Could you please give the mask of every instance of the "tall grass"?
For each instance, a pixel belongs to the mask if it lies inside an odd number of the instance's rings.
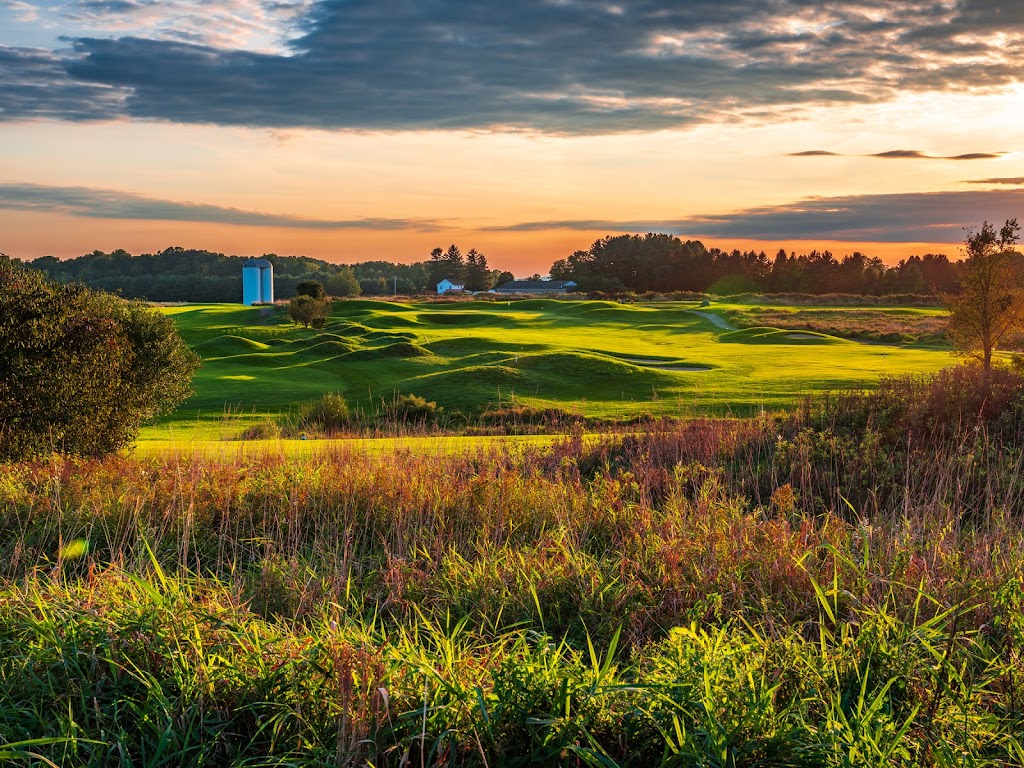
[[[0,758],[33,761],[32,752],[60,765],[708,765],[1016,765],[1024,759],[1022,702],[1021,455],[1013,397],[997,415],[928,395],[932,382],[894,383],[872,395],[846,395],[792,417],[747,421],[694,421],[670,430],[568,439],[553,448],[516,453],[366,456],[330,449],[310,458],[173,456],[82,461],[62,459],[5,466],[0,476],[0,730]]]

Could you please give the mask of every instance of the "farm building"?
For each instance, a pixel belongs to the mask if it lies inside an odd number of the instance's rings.
[[[536,280],[530,279],[520,279],[507,282],[496,288],[492,291],[501,294],[563,294],[576,287],[576,283],[572,281],[543,279]]]
[[[437,293],[439,295],[451,292],[460,292],[464,291],[464,284],[460,283],[456,283],[446,278],[440,281],[437,285]]]
[[[243,263],[242,275],[243,279],[243,304],[248,305],[267,303],[273,303],[274,299],[273,274],[273,264],[265,259],[250,258]]]

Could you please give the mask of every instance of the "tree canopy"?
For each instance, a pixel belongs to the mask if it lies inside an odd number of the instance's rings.
[[[748,292],[765,293],[806,293],[813,294],[846,293],[875,295],[900,293],[925,294],[953,288],[956,279],[955,266],[945,255],[914,256],[890,267],[879,260],[855,251],[839,260],[828,250],[799,255],[779,250],[772,259],[765,252],[708,249],[699,241],[684,241],[672,235],[649,233],[645,235],[621,235],[597,240],[586,250],[578,250],[553,264],[550,271],[553,278],[576,281],[580,291],[682,291],[715,293],[725,295]]]
[[[145,306],[75,284],[59,284],[46,280],[40,272],[0,259],[0,460],[14,460],[55,452],[96,457],[125,446],[135,438],[141,425],[159,415],[170,412],[190,394],[190,381],[200,362],[179,337],[171,320]]]

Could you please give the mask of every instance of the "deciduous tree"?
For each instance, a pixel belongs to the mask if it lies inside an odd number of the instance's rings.
[[[1016,219],[1010,219],[997,233],[992,224],[985,221],[979,231],[968,233],[965,242],[966,259],[961,266],[958,292],[943,297],[950,311],[949,337],[959,350],[980,360],[987,374],[991,370],[993,353],[1013,334],[1024,329],[1024,272],[1021,255],[1013,250],[1019,238],[1020,228]]]
[[[306,327],[322,327],[330,312],[330,301],[316,299],[308,295],[300,294],[291,299],[287,309],[289,316],[296,324],[300,324]]]
[[[161,414],[169,413],[191,393],[190,382],[200,360],[183,342],[170,319],[137,302],[131,302],[75,284],[60,284],[48,281],[41,272],[0,259],[0,460],[15,460],[55,452],[98,457],[131,443],[142,424]]]

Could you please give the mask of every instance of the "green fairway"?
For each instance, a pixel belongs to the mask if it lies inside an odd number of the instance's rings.
[[[145,431],[143,439],[163,438],[172,433],[216,437],[238,430],[236,424],[282,413],[327,391],[343,392],[352,406],[370,409],[401,391],[437,401],[449,412],[477,413],[497,403],[559,408],[599,417],[624,417],[640,414],[745,414],[792,405],[800,394],[874,383],[881,374],[933,372],[954,362],[949,351],[929,345],[863,343],[821,333],[773,327],[735,328],[727,318],[738,308],[727,304],[697,310],[693,303],[621,304],[613,302],[536,299],[510,302],[468,302],[445,304],[408,304],[363,300],[336,301],[327,327],[319,331],[297,328],[281,309],[219,305],[191,305],[163,309],[174,318],[185,340],[204,358],[195,382],[196,393],[173,417]]]

